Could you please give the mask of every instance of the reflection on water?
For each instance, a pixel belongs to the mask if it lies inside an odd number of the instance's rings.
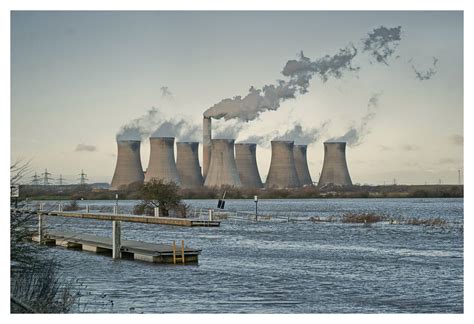
[[[163,243],[184,239],[187,245],[203,249],[198,266],[184,266],[157,265],[129,260],[114,260],[106,256],[57,248],[50,249],[60,260],[66,276],[83,284],[82,290],[85,295],[81,299],[86,312],[206,313],[393,313],[401,312],[414,313],[463,313],[463,232],[458,229],[463,222],[463,199],[348,199],[312,200],[264,200],[259,202],[259,213],[288,216],[303,219],[313,216],[329,216],[351,211],[368,211],[403,217],[440,217],[448,221],[447,228],[379,223],[368,226],[357,224],[297,222],[259,222],[223,221],[220,228],[190,228],[126,223],[122,224],[124,238]],[[111,224],[107,222],[48,217],[48,227],[107,236],[111,236]],[[253,200],[227,200],[226,209],[253,212],[255,207]],[[216,200],[189,200],[188,204],[195,208],[215,207]],[[122,212],[129,211],[136,202],[120,202]],[[112,206],[115,202],[89,201],[94,206]]]

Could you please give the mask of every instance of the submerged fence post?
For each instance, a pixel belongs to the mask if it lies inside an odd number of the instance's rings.
[[[86,205],[86,213],[90,213],[90,206],[88,205]]]
[[[112,223],[113,227],[112,240],[112,255],[113,259],[120,259],[121,257],[121,221],[113,221]]]
[[[43,234],[44,236],[43,229],[43,216],[41,212],[39,212],[38,215],[38,236],[39,244],[42,245],[43,243]]]
[[[209,209],[209,221],[212,221],[213,219],[213,212],[215,212],[211,209]]]
[[[183,266],[185,264],[185,260],[184,247],[184,240],[182,240],[181,243],[181,250],[182,262]]]
[[[176,243],[177,242],[173,241],[173,246],[172,244],[173,250],[173,264],[176,264]]]
[[[59,203],[58,206],[58,212],[63,212],[63,207],[61,203]]]
[[[115,206],[113,206],[113,214],[118,214],[118,208],[115,204]]]

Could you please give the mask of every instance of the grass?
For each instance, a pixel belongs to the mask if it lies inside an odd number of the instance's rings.
[[[382,221],[386,219],[385,217],[374,213],[347,213],[342,216],[341,221],[343,223],[374,223]]]

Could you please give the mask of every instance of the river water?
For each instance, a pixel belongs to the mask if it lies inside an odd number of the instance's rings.
[[[291,221],[241,221],[223,220],[219,228],[190,228],[130,223],[122,223],[123,238],[152,242],[169,243],[183,239],[188,246],[202,249],[198,265],[192,266],[159,265],[131,260],[114,260],[107,256],[55,247],[47,250],[59,259],[65,277],[73,281],[81,292],[80,305],[74,312],[142,313],[463,313],[463,199],[306,199],[302,200],[261,200],[258,204],[259,213],[284,217],[290,216]],[[312,216],[328,216],[363,211],[380,213],[396,217],[441,218],[448,222],[444,228],[412,225],[393,225],[383,222],[370,225],[339,223],[315,223],[304,220]],[[111,237],[111,222],[47,217],[47,227]],[[255,208],[254,200],[226,200],[226,209],[253,212]],[[192,209],[215,208],[216,200],[186,200]],[[112,208],[114,201],[87,201],[79,205],[89,204],[92,208]],[[129,212],[138,201],[120,201],[120,211]]]

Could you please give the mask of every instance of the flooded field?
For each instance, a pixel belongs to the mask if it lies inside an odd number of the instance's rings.
[[[223,220],[219,228],[189,228],[129,223],[122,223],[123,238],[152,242],[169,243],[183,239],[188,246],[203,249],[197,266],[156,265],[139,261],[115,260],[107,256],[55,247],[48,250],[60,260],[64,276],[74,281],[82,293],[80,309],[75,312],[162,313],[463,313],[463,199],[310,199],[306,200],[259,200],[258,209],[262,215],[274,215],[283,221],[246,221]],[[397,225],[380,222],[369,225],[334,222],[330,223],[318,223],[307,221],[309,217],[339,216],[347,212],[373,212],[400,218],[440,218],[446,220],[445,226]],[[111,236],[111,222],[48,217],[46,223],[49,228],[107,236]],[[252,200],[226,200],[226,210],[254,212],[256,206]],[[194,210],[216,208],[216,200],[187,200]],[[112,208],[114,201],[83,201],[80,205],[90,204],[92,210]],[[137,201],[120,201],[120,212],[130,212]],[[291,222],[282,220],[290,215]],[[54,202],[47,202],[53,209]]]

